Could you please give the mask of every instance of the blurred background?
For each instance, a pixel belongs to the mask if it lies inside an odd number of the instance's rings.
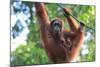
[[[43,48],[41,45],[40,39],[39,24],[37,19],[35,13],[34,3],[33,2],[29,2],[16,0],[11,0],[11,16],[10,14],[11,20],[11,25],[10,29],[11,33],[11,55],[10,62],[11,60],[11,65],[24,65],[41,64],[50,64],[51,62],[49,61],[44,49]],[[63,4],[59,4],[62,6],[70,9],[71,10],[71,14],[73,15],[80,20],[85,24],[93,29],[95,29],[95,6],[91,5],[79,5]],[[81,49],[80,54],[78,57],[76,62],[91,62],[95,61],[95,51],[96,47],[95,40],[95,31],[92,30],[86,27],[84,29],[85,33],[84,36],[85,34],[84,42]],[[61,8],[55,3],[46,3],[46,9],[48,13],[48,15],[50,19],[51,22],[54,18],[58,17],[62,19],[63,21],[66,22]],[[69,29],[68,25],[65,23],[65,24],[65,28]]]

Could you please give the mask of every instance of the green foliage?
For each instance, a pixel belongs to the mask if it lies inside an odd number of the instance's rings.
[[[92,27],[93,29],[95,29],[94,27],[95,27],[95,7],[94,6],[87,6],[87,7],[86,6],[81,6],[82,7],[78,6],[78,8],[76,10],[80,10],[79,12],[77,11],[78,15],[77,15],[79,19],[82,20],[86,25],[88,25],[89,27]],[[82,10],[82,11],[81,11]]]
[[[89,40],[86,42],[85,42],[88,47],[87,50],[88,48],[89,53],[84,55],[80,55],[81,59],[80,61],[87,61],[88,62],[95,61],[95,53],[96,55],[95,51],[96,45],[95,44],[95,40],[91,39]]]
[[[11,64],[12,65],[24,65],[37,64],[45,64],[49,63],[47,56],[43,48],[39,48],[35,46],[38,44],[34,43],[29,43],[31,44],[24,45],[20,45],[16,50],[11,53],[11,59],[12,57]]]

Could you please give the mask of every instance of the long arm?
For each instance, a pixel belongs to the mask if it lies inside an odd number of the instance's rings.
[[[33,3],[35,4],[36,14],[38,18],[40,26],[42,27],[40,27],[43,31],[47,26],[48,28],[48,26],[50,23],[47,13],[45,9],[45,7],[43,3],[41,3],[35,2],[37,3]]]
[[[64,9],[64,11],[67,15],[68,14],[67,18],[66,18],[68,22],[70,29],[70,33],[74,33],[69,35],[72,37],[70,37],[71,47],[70,46],[71,49],[69,50],[68,59],[69,57],[69,62],[73,60],[74,58],[75,60],[78,55],[80,51],[81,46],[83,42],[84,35],[82,29],[81,31],[81,26],[79,25],[78,24],[73,17],[69,15],[69,11],[66,9]],[[67,36],[66,39],[68,38]]]
[[[44,3],[36,2],[34,4],[36,12],[36,15],[39,22],[40,28],[40,35],[43,48],[44,47],[48,47],[48,28],[50,24],[49,18],[47,14],[46,9]]]
[[[76,20],[70,15],[70,11],[68,9],[64,8],[65,15],[67,15],[66,21],[67,20],[71,31],[74,32],[76,32],[78,30],[79,26],[76,22]]]

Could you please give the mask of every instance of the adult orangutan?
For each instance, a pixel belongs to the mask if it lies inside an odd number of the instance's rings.
[[[49,17],[48,17],[44,3],[35,2],[34,5],[35,5],[36,13],[40,26],[40,32],[41,36],[42,44],[50,60],[54,63],[65,63],[70,62],[77,57],[80,51],[81,46],[83,42],[83,37],[84,37],[82,29],[83,28],[79,25],[78,25],[74,19],[74,18],[71,17],[68,10],[64,8],[64,11],[66,15],[67,13],[67,18],[66,18],[68,22],[70,29],[70,31],[67,31],[64,27],[64,22],[59,18],[54,19],[52,22],[50,22]]]

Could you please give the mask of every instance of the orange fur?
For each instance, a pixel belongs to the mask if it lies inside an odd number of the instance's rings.
[[[60,24],[61,22],[62,29],[60,34],[57,38],[57,40],[55,40],[53,36],[50,34],[54,34],[54,32],[50,33],[50,29],[52,30],[51,26],[49,25],[51,24],[48,17],[45,7],[46,6],[42,3],[33,3],[35,4],[36,14],[38,18],[40,26],[40,30],[42,43],[48,56],[53,63],[61,63],[70,62],[78,56],[80,49],[81,45],[83,42],[83,36],[84,38],[83,33],[84,32],[80,31],[79,26],[74,19],[70,16],[67,18],[68,23],[70,27],[70,30],[72,31],[68,31],[64,30],[63,21],[59,21]],[[67,11],[66,8],[65,11]],[[57,18],[56,20],[58,20]]]

